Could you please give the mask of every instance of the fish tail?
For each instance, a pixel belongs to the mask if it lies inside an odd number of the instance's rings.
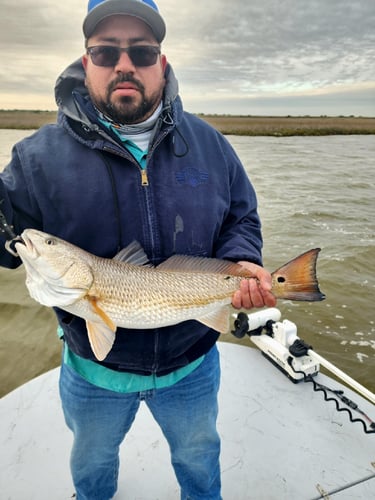
[[[320,291],[316,273],[316,265],[318,254],[321,248],[316,248],[308,251],[295,258],[272,273],[272,282],[273,284],[272,291],[277,298],[301,301],[320,301],[325,299],[325,295]]]

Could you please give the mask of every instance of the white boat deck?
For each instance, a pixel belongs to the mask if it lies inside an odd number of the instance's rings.
[[[220,394],[220,415],[218,424],[222,439],[222,476],[224,500],[309,500],[324,498],[318,491],[319,486],[334,500],[375,500],[375,434],[366,435],[359,423],[351,423],[346,412],[337,413],[334,403],[324,401],[323,394],[313,392],[312,384],[293,384],[265,359],[257,349],[219,342],[222,364],[222,384]],[[72,497],[74,491],[69,472],[69,456],[72,438],[64,423],[58,393],[58,368],[24,385],[0,400],[0,470],[1,500],[66,500]],[[115,500],[179,500],[179,490],[171,467],[167,444],[145,405],[141,405],[137,418],[122,447],[119,489]],[[345,394],[358,404],[371,418],[375,419],[375,406],[345,387]],[[338,383],[320,374],[316,379],[331,388],[343,388]]]

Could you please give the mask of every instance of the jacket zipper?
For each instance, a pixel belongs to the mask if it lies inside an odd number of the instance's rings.
[[[149,183],[147,171],[147,166],[148,160],[153,152],[156,148],[168,134],[170,131],[170,126],[168,129],[160,133],[156,139],[148,153],[146,163],[146,168],[142,169],[140,165],[133,155],[127,150],[125,154],[122,153],[117,149],[112,148],[108,146],[104,146],[103,150],[117,155],[126,159],[130,159],[137,167],[140,171],[141,177],[141,185],[145,187],[149,186]],[[104,136],[101,131],[99,127],[96,127],[95,131],[99,132],[99,135]],[[105,135],[105,139],[109,139],[106,137]]]
[[[146,163],[146,168],[142,169],[139,164],[140,163],[136,162],[141,171],[141,185],[144,186],[148,186],[149,184],[147,171],[147,167],[148,161],[151,156],[151,155],[156,148],[161,142],[168,134],[169,132],[167,131],[163,133],[159,135],[159,137],[155,142],[148,153]],[[135,162],[136,161],[134,157],[133,157]]]
[[[140,165],[131,153],[127,151],[126,154],[122,154],[119,150],[106,146],[104,146],[103,150],[107,152],[111,153],[126,159],[132,161],[139,170],[140,171],[141,179],[141,185],[144,186],[148,186],[149,184],[148,180],[147,169],[142,169]]]
[[[148,180],[147,169],[143,169],[139,167],[141,171],[141,185],[144,186],[148,186],[149,184]]]

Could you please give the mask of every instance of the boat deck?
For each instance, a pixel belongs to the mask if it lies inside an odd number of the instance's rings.
[[[325,402],[322,392],[314,392],[311,384],[302,383],[294,384],[262,356],[259,350],[226,343],[219,343],[222,367],[222,383],[220,393],[220,413],[218,425],[222,440],[222,468],[223,498],[227,500],[311,500],[320,498],[332,498],[336,500],[375,500],[375,434],[366,435],[360,424],[350,422],[346,412],[337,412],[333,402]],[[37,378],[14,391],[0,400],[0,432],[1,438],[0,471],[1,498],[9,500],[63,500],[71,498],[74,492],[68,465],[72,437],[64,423],[58,393],[58,368]],[[137,418],[121,448],[121,462],[119,488],[115,500],[179,500],[179,491],[170,462],[168,447],[157,425],[145,405],[141,405]],[[364,412],[375,419],[375,406],[345,387],[345,395],[355,401]],[[319,373],[317,380],[332,388],[344,388],[341,384]],[[326,497],[319,493],[319,488],[326,493]]]

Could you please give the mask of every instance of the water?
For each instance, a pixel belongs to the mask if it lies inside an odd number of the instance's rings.
[[[322,248],[318,261],[318,275],[321,289],[327,296],[325,301],[318,303],[278,302],[283,318],[297,323],[299,336],[313,346],[317,352],[371,390],[375,391],[375,318],[373,312],[375,293],[375,224],[374,173],[375,141],[373,136],[294,137],[285,138],[229,136],[230,140],[245,166],[258,193],[259,209],[262,218],[264,239],[264,264],[272,271],[300,253],[314,247]],[[23,284],[23,270],[12,271],[0,269],[0,396],[30,378],[58,364],[60,347],[55,335],[55,321],[52,312],[34,304],[28,297]],[[8,162],[12,145],[30,132],[0,130],[0,169]],[[249,345],[249,340],[239,341],[226,335],[223,340]]]
[[[375,297],[375,228],[374,173],[375,141],[373,136],[332,136],[326,137],[258,138],[229,137],[244,164],[257,190],[264,235],[264,264],[271,270],[298,254],[313,247],[322,248],[318,261],[318,275],[321,289],[327,296],[325,301],[318,303],[279,302],[278,306],[284,317],[298,324],[298,335],[308,342],[322,355],[371,390],[375,390],[375,321],[373,305]]]

